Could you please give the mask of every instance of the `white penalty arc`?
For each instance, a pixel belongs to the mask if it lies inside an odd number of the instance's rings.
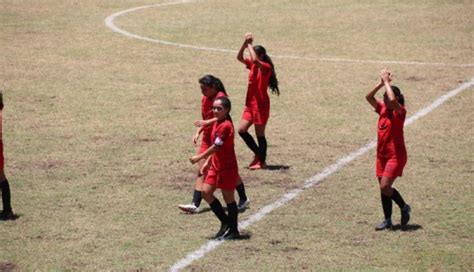
[[[196,0],[180,0],[178,1],[148,5],[128,9],[114,13],[109,16],[105,19],[105,25],[113,31],[129,38],[141,40],[148,42],[156,43],[171,46],[196,50],[229,53],[233,53],[235,54],[239,51],[222,48],[218,48],[179,43],[146,37],[129,32],[115,25],[115,19],[126,14],[131,13],[150,8],[155,8],[159,7],[176,5],[194,2]],[[372,64],[379,64],[410,65],[453,67],[474,67],[474,64],[454,64],[438,62],[403,61],[393,60],[369,60],[345,58],[321,57],[311,57],[287,55],[270,54],[272,58],[301,60],[327,62],[351,63]]]

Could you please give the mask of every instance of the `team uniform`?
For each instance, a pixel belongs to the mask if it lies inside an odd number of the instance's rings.
[[[227,95],[223,92],[218,92],[214,97],[210,98],[204,95],[203,96],[201,102],[201,108],[202,120],[206,120],[210,119],[214,117],[212,110],[213,103],[216,98],[225,96]],[[202,139],[198,154],[200,154],[207,150],[213,144],[211,138],[211,134],[213,127],[211,126],[205,126],[207,127],[203,127],[202,134]]]
[[[272,68],[270,64],[261,61],[262,67],[260,68],[249,59],[244,59],[245,64],[247,69],[249,69],[248,85],[245,108],[242,117],[242,119],[252,122],[257,125],[265,125],[269,119],[270,105],[270,101],[267,90],[270,78],[272,74]]]
[[[211,139],[214,144],[219,147],[215,154],[212,155],[211,160],[211,164],[204,182],[221,189],[228,190],[234,190],[239,179],[238,166],[234,146],[234,130],[232,122],[229,120],[225,120],[216,122],[212,128]]]
[[[389,110],[385,104],[386,103],[379,101],[375,111],[379,114],[378,127],[377,157],[376,162],[376,175],[378,178],[385,176],[393,179],[397,177],[402,176],[404,167],[407,161],[407,154],[404,139],[403,128],[406,115],[406,110],[404,106],[400,105],[401,109],[401,114],[394,110]]]

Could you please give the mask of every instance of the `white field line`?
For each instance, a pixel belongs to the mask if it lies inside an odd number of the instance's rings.
[[[197,50],[230,53],[236,54],[239,51],[227,49],[193,45],[178,43],[157,39],[150,38],[131,33],[118,27],[114,24],[114,20],[118,17],[126,14],[145,9],[166,6],[182,4],[193,2],[196,0],[180,0],[173,2],[149,5],[137,7],[117,12],[109,16],[105,20],[105,25],[113,31],[121,34],[127,37],[144,41],[172,46]],[[272,54],[272,58],[289,59],[295,59],[313,61],[332,62],[355,63],[384,64],[409,65],[439,66],[450,67],[474,67],[474,64],[453,64],[437,62],[402,61],[388,60],[372,60],[354,59],[342,58],[320,57],[307,57],[287,55],[276,55]]]
[[[327,167],[321,172],[306,180],[303,185],[290,191],[274,202],[263,207],[257,212],[244,221],[239,223],[240,229],[244,229],[264,218],[269,213],[290,201],[296,197],[305,190],[310,188],[318,184],[327,177],[338,171],[355,159],[373,149],[376,145],[376,140],[372,141],[340,159],[335,163]],[[438,98],[428,106],[420,110],[405,121],[405,126],[410,125],[418,119],[426,115],[438,107],[451,98],[474,85],[474,77],[468,82],[464,83]],[[211,240],[196,250],[190,253],[184,258],[175,263],[170,269],[170,271],[179,271],[202,257],[222,244],[224,241]]]

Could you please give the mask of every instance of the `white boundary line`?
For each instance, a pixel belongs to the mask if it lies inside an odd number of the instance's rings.
[[[296,197],[305,190],[313,187],[329,176],[343,168],[346,165],[355,159],[373,149],[376,145],[376,140],[374,140],[363,146],[357,150],[347,155],[340,159],[335,163],[327,167],[321,172],[306,180],[304,184],[298,188],[292,190],[284,195],[279,199],[274,202],[263,207],[256,213],[252,215],[247,219],[239,224],[240,229],[244,229],[264,218],[267,214],[284,205]],[[470,81],[462,84],[456,88],[443,95],[437,99],[428,106],[420,110],[405,121],[405,126],[409,125],[437,108],[449,99],[455,96],[461,92],[473,86],[474,86],[474,76]],[[199,259],[225,242],[222,241],[211,240],[196,250],[190,253],[184,258],[175,263],[170,269],[170,271],[179,271],[189,265],[194,261]]]
[[[285,194],[278,200],[261,208],[258,212],[252,215],[247,219],[239,224],[240,229],[245,229],[251,225],[263,219],[267,214],[291,201],[305,190],[315,186],[323,180],[344,167],[355,159],[373,149],[376,145],[376,141],[374,140],[340,159],[335,163],[327,167],[321,172],[306,180],[303,185]],[[176,43],[157,39],[153,39],[134,34],[121,29],[114,24],[114,20],[120,16],[132,12],[149,8],[195,2],[192,0],[182,0],[174,2],[143,6],[138,7],[125,10],[112,14],[105,19],[105,23],[110,29],[127,37],[146,41],[156,43],[184,48],[199,50],[232,53],[238,52],[233,50]],[[271,57],[287,59],[299,59],[313,61],[344,62],[355,63],[401,64],[408,65],[421,65],[436,66],[459,67],[474,67],[474,64],[454,64],[406,61],[361,60],[357,59],[327,58],[317,58],[283,55],[273,55]],[[474,85],[474,77],[471,80],[461,85],[435,100],[432,104],[422,109],[406,120],[405,126],[408,126],[418,119],[426,115],[441,105],[446,101]],[[170,269],[170,271],[180,271],[195,261],[201,258],[221,245],[224,241],[211,240],[196,250],[190,253],[184,258],[175,263]]]
[[[237,53],[238,51],[234,50],[191,45],[178,43],[157,39],[150,38],[131,33],[118,27],[114,24],[114,20],[118,17],[133,12],[150,8],[174,5],[183,4],[193,2],[196,0],[180,0],[173,2],[149,5],[137,7],[117,12],[109,16],[105,20],[105,25],[113,31],[121,34],[127,37],[144,41],[172,46],[197,50],[208,51],[231,53]],[[306,57],[287,55],[274,55],[270,55],[275,58],[286,59],[296,59],[312,61],[337,62],[354,63],[385,64],[412,65],[437,66],[452,67],[474,67],[474,64],[454,64],[435,62],[404,61],[384,60],[371,60],[353,59],[341,58],[319,57]]]

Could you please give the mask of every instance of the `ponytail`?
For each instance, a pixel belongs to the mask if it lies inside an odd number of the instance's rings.
[[[397,86],[391,86],[391,88],[399,104],[401,104],[403,107],[405,104],[405,100],[403,95],[400,90]]]
[[[280,93],[278,85],[278,79],[277,79],[275,70],[274,65],[270,57],[266,54],[266,49],[262,46],[258,45],[254,47],[254,49],[255,53],[265,62],[270,64],[272,68],[272,73],[269,80],[269,85],[268,85],[271,90],[273,94],[280,95]]]

